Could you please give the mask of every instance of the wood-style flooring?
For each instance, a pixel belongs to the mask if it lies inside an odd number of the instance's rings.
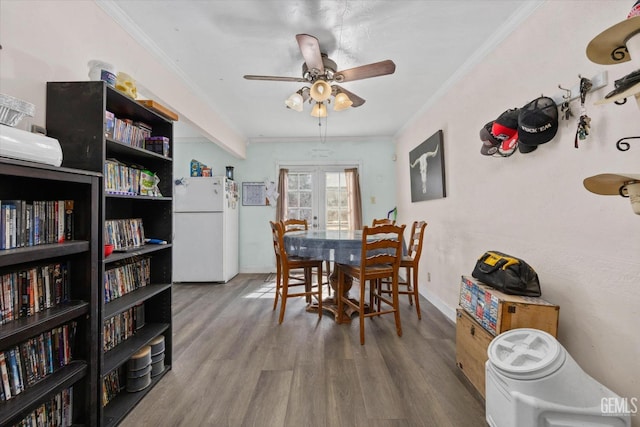
[[[278,326],[277,311],[273,311],[274,281],[267,280],[268,274],[241,274],[226,284],[175,284],[173,290],[173,367],[121,423],[122,427],[145,426],[274,426],[397,427],[402,426],[465,427],[486,426],[484,402],[455,365],[455,326],[422,297],[421,302],[423,313],[422,320],[418,321],[414,306],[409,306],[406,296],[401,296],[403,337],[397,337],[392,314],[366,320],[366,344],[360,345],[357,317],[349,324],[336,324],[330,314],[319,320],[317,314],[306,312],[304,298],[289,298],[284,323]]]

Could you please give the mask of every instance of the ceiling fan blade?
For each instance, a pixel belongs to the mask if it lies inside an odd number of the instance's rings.
[[[378,62],[356,67],[350,69],[339,71],[334,75],[334,80],[340,83],[391,74],[395,73],[395,63],[391,60],[386,60]]]
[[[351,107],[355,108],[360,106],[364,104],[366,101],[362,98],[349,91],[345,89],[340,86],[334,84],[333,86],[335,87],[338,93],[341,92],[346,94],[353,103]]]
[[[267,76],[257,75],[244,75],[244,78],[248,80],[254,80],[273,81],[296,82],[308,83],[308,80],[302,78],[292,77]]]
[[[313,74],[319,75],[324,74],[324,66],[318,40],[316,37],[306,34],[297,34],[296,37],[301,52],[309,71]],[[317,69],[317,73],[313,71]]]

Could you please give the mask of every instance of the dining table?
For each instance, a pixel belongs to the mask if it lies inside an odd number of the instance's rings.
[[[333,262],[334,268],[328,279],[334,295],[323,299],[323,310],[333,314],[335,319],[338,323],[349,322],[355,312],[345,305],[344,313],[338,313],[336,296],[338,287],[338,270],[341,265],[359,265],[362,251],[362,230],[343,230],[309,229],[310,230],[292,231],[284,234],[284,243],[287,254],[317,260]],[[352,278],[345,275],[343,286],[344,295],[348,297],[352,284]],[[317,305],[313,304],[308,307],[309,311],[317,311]],[[403,252],[407,251],[403,243]]]

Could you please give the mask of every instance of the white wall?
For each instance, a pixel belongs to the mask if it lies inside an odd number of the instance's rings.
[[[638,362],[640,355],[640,217],[633,214],[627,198],[594,195],[583,188],[582,179],[596,174],[610,172],[640,173],[640,143],[634,143],[628,152],[617,151],[614,142],[623,137],[640,135],[640,110],[633,100],[625,105],[592,106],[611,89],[614,80],[636,69],[640,62],[604,66],[592,63],[585,56],[587,43],[603,30],[625,18],[633,1],[547,1],[491,54],[401,133],[397,139],[397,165],[399,218],[404,224],[420,218],[429,222],[420,268],[421,292],[436,304],[453,320],[458,298],[460,275],[470,274],[477,258],[486,250],[499,250],[523,258],[535,268],[539,275],[544,298],[560,306],[559,339],[581,366],[594,377],[622,396],[640,398],[640,374]],[[541,94],[552,96],[559,92],[558,83],[568,88],[578,82],[578,73],[588,78],[603,70],[608,70],[610,85],[587,96],[587,113],[592,119],[592,132],[588,139],[574,149],[575,121],[562,122],[554,140],[528,154],[516,153],[507,159],[481,156],[478,132],[482,126],[509,108],[520,107]],[[439,128],[444,130],[447,197],[439,200],[410,203],[408,152]],[[573,112],[579,116],[579,103],[572,103]],[[634,426],[640,425],[640,416],[635,416]]]
[[[204,139],[200,138],[187,141],[176,141],[174,145],[173,166],[173,170],[174,178],[187,177],[190,175],[190,163],[192,159],[199,161],[212,168],[213,175],[224,175],[226,171],[226,166],[236,166],[244,161],[231,155],[219,147]]]

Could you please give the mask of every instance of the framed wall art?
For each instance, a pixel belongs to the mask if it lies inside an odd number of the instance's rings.
[[[411,201],[416,202],[442,198],[446,197],[444,148],[443,139],[443,131],[439,130],[408,153],[409,155],[409,167],[411,190]]]

